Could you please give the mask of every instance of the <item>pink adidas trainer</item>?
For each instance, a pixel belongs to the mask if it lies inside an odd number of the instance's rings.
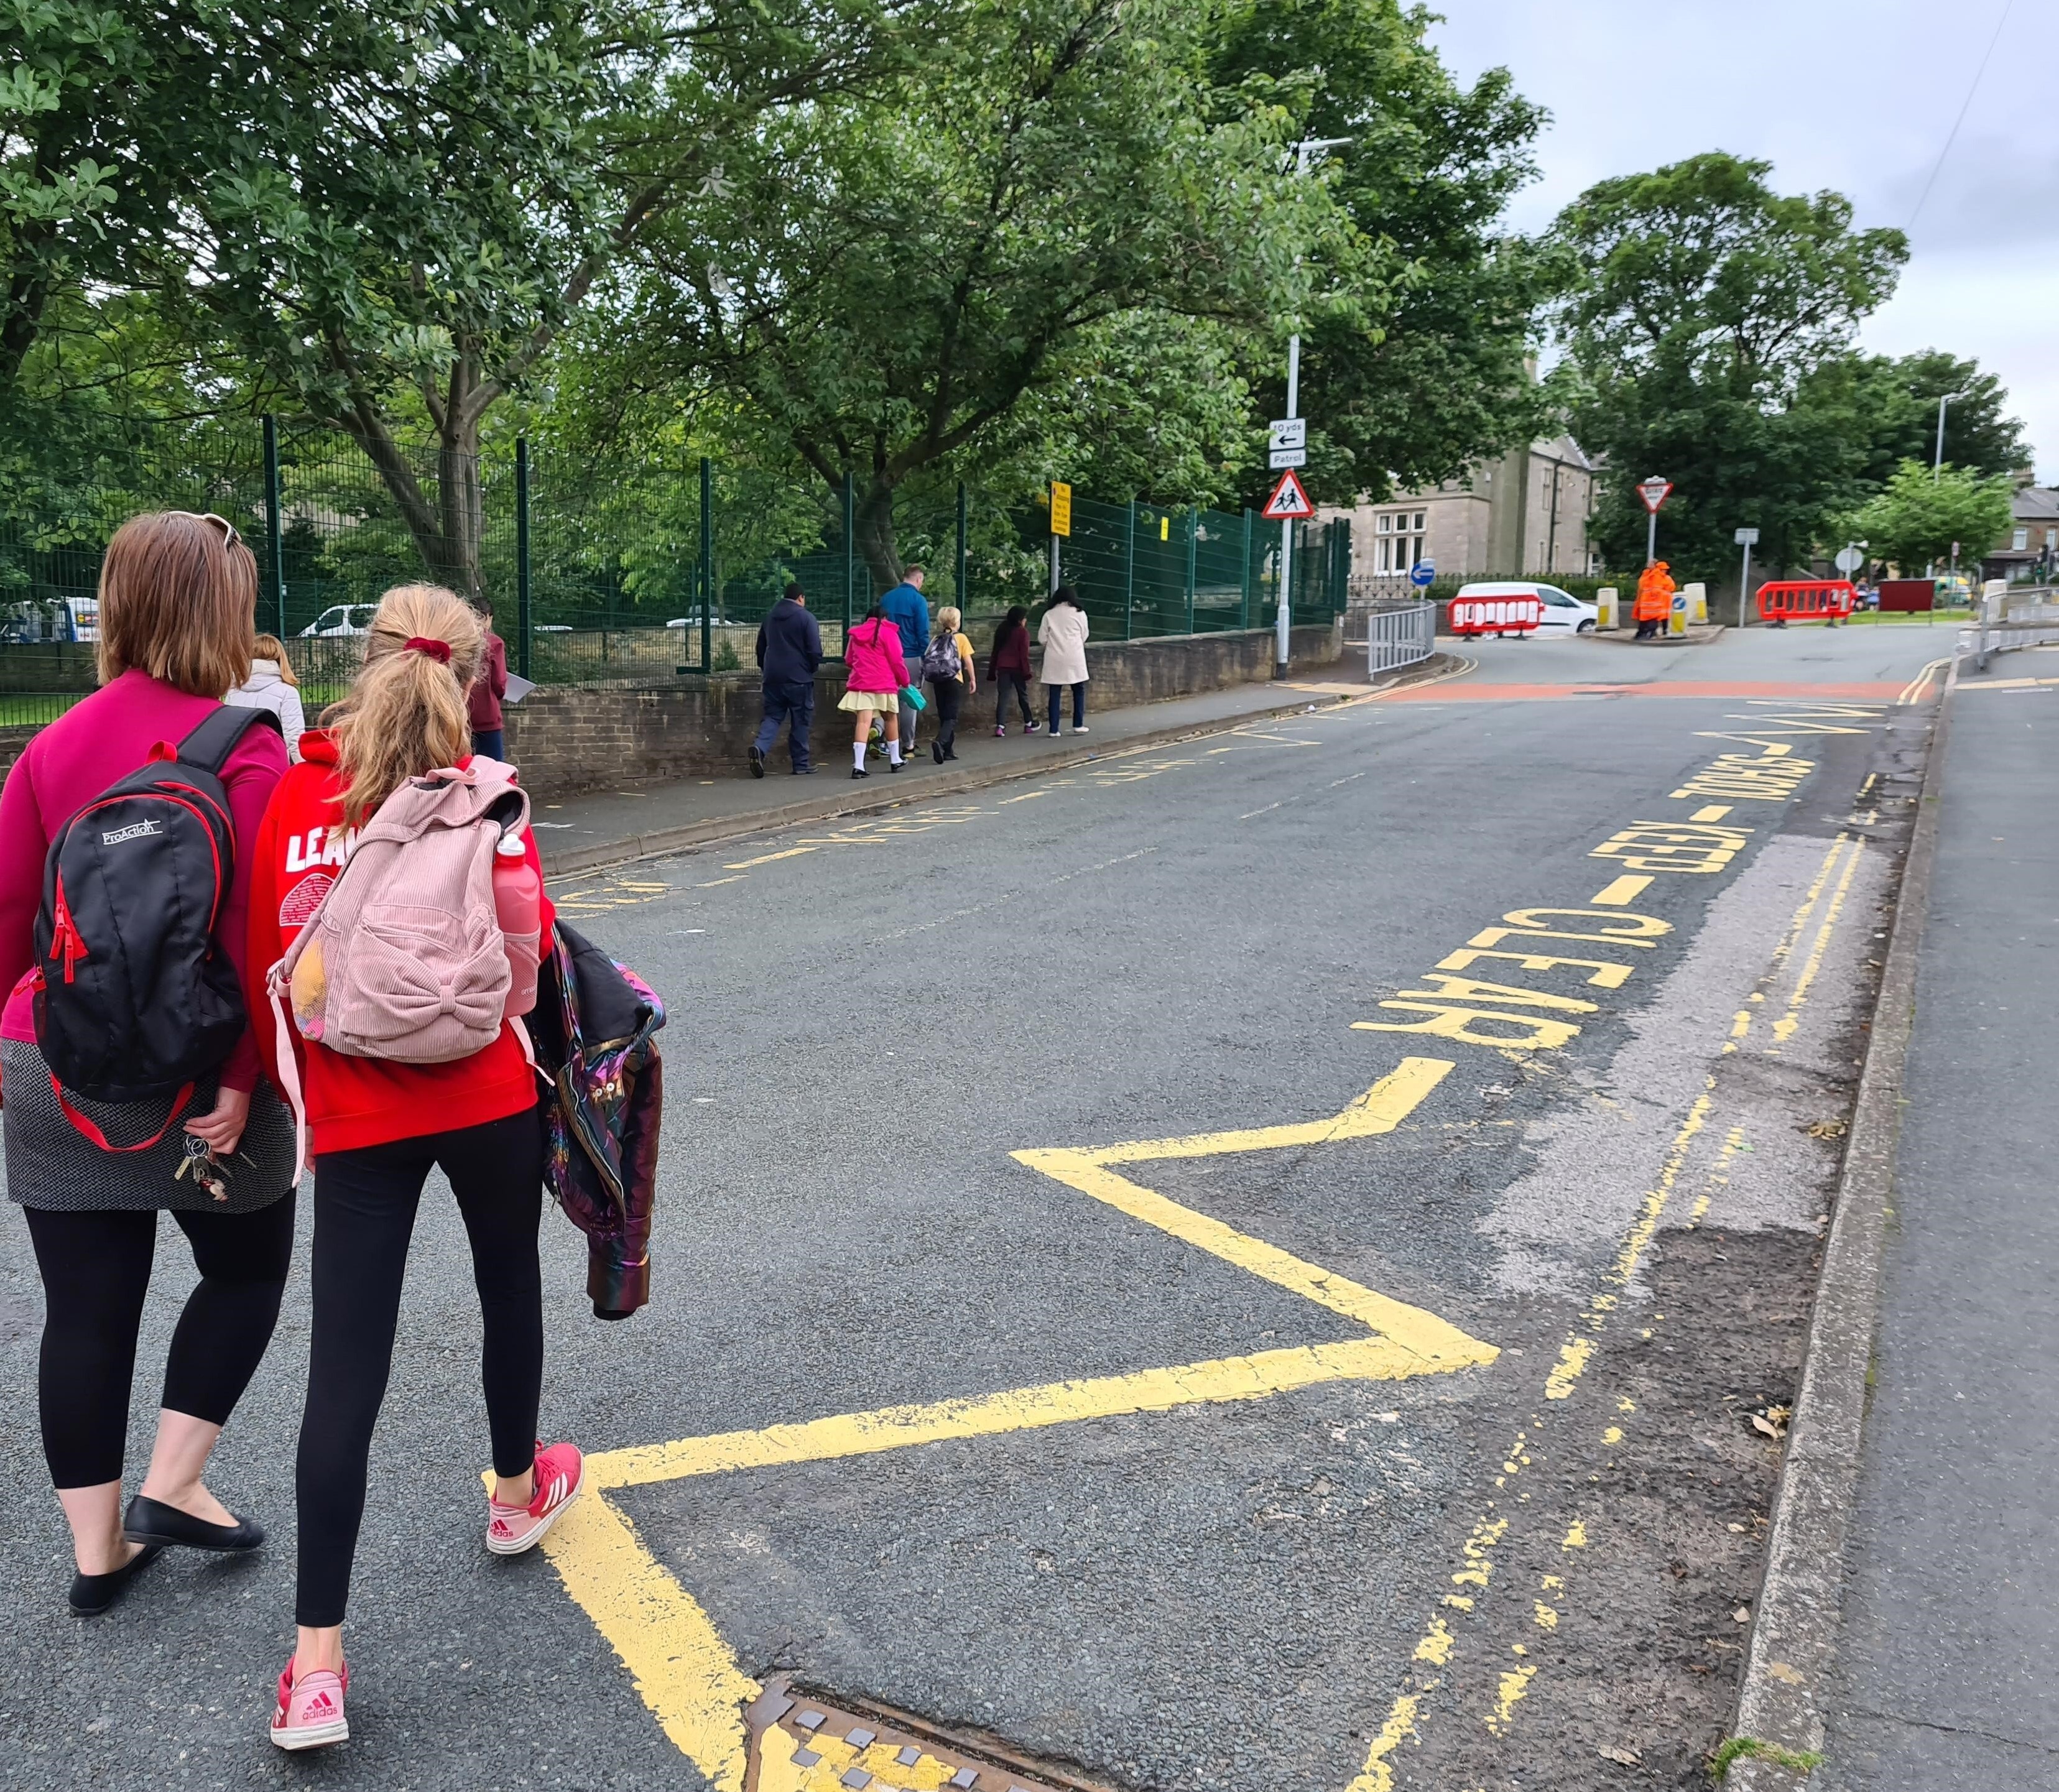
[[[341,1672],[316,1669],[294,1680],[294,1662],[290,1659],[280,1678],[276,1708],[270,1730],[271,1740],[282,1750],[299,1750],[329,1746],[348,1739],[349,1731],[344,1707],[348,1673],[346,1663]]]
[[[539,1445],[534,1462],[535,1494],[527,1507],[506,1505],[489,1496],[489,1521],[486,1539],[488,1549],[497,1555],[511,1555],[525,1552],[536,1545],[558,1517],[578,1496],[583,1487],[583,1464],[580,1451],[570,1443],[560,1443],[545,1448]]]

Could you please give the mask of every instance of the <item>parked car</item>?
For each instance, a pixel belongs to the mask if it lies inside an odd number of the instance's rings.
[[[1535,580],[1492,580],[1466,583],[1456,594],[1460,599],[1536,595],[1543,606],[1538,634],[1588,633],[1595,629],[1599,611],[1595,605],[1587,603],[1557,587]]]
[[[686,629],[700,627],[702,621],[701,613],[696,611],[685,616],[668,619],[664,626],[668,628]],[[743,625],[723,615],[717,614],[712,618],[711,626],[727,627]]]
[[[301,638],[323,638],[353,636],[367,633],[376,607],[370,604],[341,604],[329,607],[299,633]]]

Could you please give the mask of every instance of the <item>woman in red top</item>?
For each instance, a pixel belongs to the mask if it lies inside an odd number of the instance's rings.
[[[299,1543],[296,1651],[280,1680],[271,1738],[288,1750],[320,1746],[345,1738],[343,1623],[375,1424],[388,1377],[410,1236],[421,1191],[432,1165],[444,1171],[468,1232],[484,1320],[483,1377],[496,1479],[488,1511],[487,1547],[499,1555],[530,1549],[579,1491],[583,1464],[570,1444],[540,1450],[536,1441],[544,1352],[538,1242],[544,1152],[538,1085],[515,1022],[505,1022],[493,1043],[466,1059],[412,1065],[344,1054],[294,1036],[316,1158],[309,1376],[297,1463]],[[348,861],[358,828],[407,779],[470,761],[467,696],[480,667],[483,633],[476,615],[451,591],[419,585],[388,591],[370,625],[363,669],[323,730],[302,735],[302,759],[279,784],[258,834],[250,902],[251,1007],[268,1063],[278,1045],[260,971],[279,962]],[[525,854],[541,875],[532,834],[524,834]],[[546,902],[541,926],[548,938],[554,918]]]
[[[110,540],[101,572],[98,662],[102,687],[37,734],[7,775],[0,813],[0,986],[9,991],[0,1031],[8,1195],[22,1206],[46,1298],[40,1361],[40,1416],[46,1461],[72,1531],[78,1572],[70,1599],[80,1612],[104,1611],[168,1542],[229,1552],[255,1548],[264,1530],[224,1508],[201,1481],[209,1453],[269,1344],[289,1267],[295,1225],[290,1119],[259,1081],[257,1050],[248,1032],[168,1125],[168,1102],[73,1103],[119,1151],[90,1143],[61,1105],[33,1025],[34,933],[49,846],[82,807],[147,761],[158,742],[177,743],[219,710],[224,693],[249,677],[257,590],[256,561],[221,517],[167,512],[131,518]],[[161,1210],[172,1211],[201,1276],[185,1304],[168,1353],[155,1448],[141,1490],[124,1515],[121,1496],[131,1381]],[[263,725],[246,732],[221,766],[233,837],[233,874],[212,938],[240,968],[254,840],[267,800],[287,767],[279,733]],[[221,1198],[192,1171],[211,1149],[221,1161]]]

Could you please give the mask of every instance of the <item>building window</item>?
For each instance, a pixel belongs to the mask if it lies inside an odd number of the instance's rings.
[[[2029,530],[2026,527],[2014,530],[2013,538],[2013,548],[2017,551],[2026,550],[2029,546]]]
[[[1375,522],[1375,571],[1382,573],[1406,573],[1423,557],[1427,512],[1420,510],[1378,512]]]

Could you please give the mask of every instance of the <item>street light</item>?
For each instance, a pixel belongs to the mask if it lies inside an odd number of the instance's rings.
[[[1934,460],[1934,484],[1941,476],[1946,410],[1949,403],[1965,398],[1969,394],[1964,391],[1942,395],[1939,400],[1935,453]]]
[[[1277,665],[1284,668],[1288,663],[1290,635],[1290,580],[1293,520],[1283,520],[1276,625],[1276,655]],[[1293,172],[1298,176],[1307,174],[1316,157],[1332,149],[1346,146],[1354,140],[1347,137],[1304,140],[1296,145]],[[1298,332],[1290,336],[1287,371],[1285,418],[1291,420],[1298,417],[1298,386],[1300,342]]]

